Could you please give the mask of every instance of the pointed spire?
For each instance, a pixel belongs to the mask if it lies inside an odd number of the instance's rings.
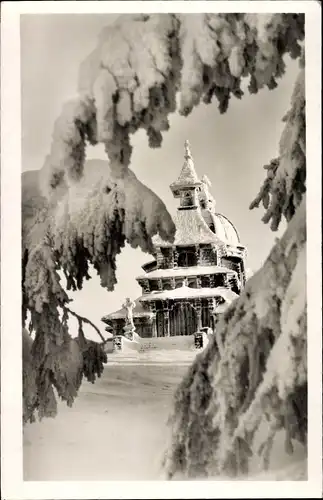
[[[189,141],[187,139],[184,144],[185,152],[185,156],[184,154],[185,161],[179,176],[175,182],[171,184],[171,190],[178,189],[188,187],[197,186],[201,185],[201,181],[199,180],[195,170],[194,164],[192,156],[190,149]]]

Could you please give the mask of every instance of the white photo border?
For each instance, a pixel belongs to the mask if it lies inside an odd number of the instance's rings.
[[[1,480],[3,497],[7,500],[43,499],[175,498],[320,498],[322,493],[322,303],[321,297],[322,283],[320,270],[321,264],[321,115],[321,7],[319,2],[311,1],[126,1],[119,2],[111,1],[50,1],[34,2],[2,2],[1,17],[1,218],[1,416]],[[20,14],[101,13],[183,12],[305,12],[306,93],[307,184],[307,279],[308,301],[308,403],[309,407],[308,452],[308,480],[303,482],[281,481],[262,482],[248,481],[173,481],[45,482],[23,482],[22,441],[21,318],[21,115],[20,62]]]

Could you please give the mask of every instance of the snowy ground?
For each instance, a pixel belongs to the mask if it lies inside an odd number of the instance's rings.
[[[173,353],[167,352],[167,359],[160,353],[154,353],[156,360],[154,364],[149,355],[142,355],[139,364],[137,355],[112,355],[101,379],[94,384],[84,383],[79,396],[71,409],[61,403],[58,416],[54,419],[48,419],[26,426],[24,434],[24,480],[141,480],[160,479],[161,452],[165,444],[165,427],[171,406],[173,392],[185,372],[190,361],[196,355],[196,351],[179,355],[176,364],[171,360]]]
[[[164,479],[160,465],[166,441],[166,423],[171,407],[174,390],[186,371],[189,364],[196,355],[196,351],[178,351],[156,352],[141,354],[139,360],[136,354],[121,354],[111,355],[101,379],[94,384],[84,383],[79,396],[71,409],[60,403],[58,416],[54,419],[48,419],[26,426],[24,433],[24,480],[98,480],[151,480]],[[274,467],[278,472],[271,472],[267,479],[290,479],[303,474],[305,464],[302,450],[298,450],[293,460],[285,457],[281,450],[283,446],[278,440],[278,450],[279,458]],[[285,466],[292,467],[292,471],[284,473]],[[261,476],[253,479],[265,479]]]

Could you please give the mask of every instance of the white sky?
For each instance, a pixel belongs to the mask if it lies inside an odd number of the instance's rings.
[[[256,95],[246,94],[241,101],[232,98],[227,114],[220,115],[215,102],[209,106],[202,105],[186,118],[174,114],[171,118],[171,129],[165,133],[162,148],[155,150],[149,149],[145,134],[140,132],[132,136],[134,149],[131,166],[138,178],[163,199],[172,214],[176,208],[177,202],[173,198],[168,185],[178,176],[183,163],[184,140],[189,138],[198,176],[206,174],[212,183],[211,191],[217,201],[217,210],[227,216],[235,225],[240,235],[241,241],[249,251],[247,266],[256,271],[260,267],[279,233],[273,233],[261,220],[263,209],[249,211],[248,206],[258,192],[266,173],[262,167],[277,155],[279,140],[283,126],[281,119],[288,109],[293,85],[297,72],[297,63],[289,61],[286,74],[274,91],[262,90]],[[76,93],[79,64],[94,47],[100,30],[114,19],[116,15],[89,14],[69,15],[21,15],[22,144],[23,171],[40,169],[49,149],[53,124],[61,109],[62,104]],[[120,308],[125,296],[136,298],[141,292],[134,278],[142,273],[141,265],[152,258],[139,251],[127,247],[119,257],[117,277],[119,281],[114,292],[108,292],[100,287],[98,277],[86,283],[83,290],[74,294],[74,310],[88,317],[103,329],[100,319],[103,315]],[[95,147],[88,152],[88,157],[106,159],[103,148]]]

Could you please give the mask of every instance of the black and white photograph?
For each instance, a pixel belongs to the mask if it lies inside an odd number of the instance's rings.
[[[315,121],[321,114],[319,79],[321,47],[310,41],[320,39],[320,5],[316,2],[142,2],[20,2],[18,40],[8,33],[3,52],[10,43],[19,45],[18,80],[10,80],[20,93],[16,106],[21,123],[12,127],[2,120],[1,218],[2,222],[2,258],[2,360],[6,381],[1,381],[4,473],[10,469],[7,450],[18,453],[6,430],[16,407],[19,436],[21,473],[21,493],[15,493],[15,474],[5,480],[4,499],[95,498],[82,484],[101,482],[150,482],[150,498],[158,498],[164,485],[185,485],[172,498],[200,498],[203,484],[203,498],[217,498],[222,486],[239,483],[239,488],[231,489],[231,498],[242,498],[244,487],[255,485],[249,498],[275,497],[280,498],[322,495],[321,364],[322,351],[321,306],[320,123]],[[16,170],[18,205],[14,210],[5,173]],[[12,133],[19,128],[17,162],[8,155]],[[19,381],[14,404],[8,386],[11,372]],[[144,490],[130,489],[119,498],[145,498]],[[15,2],[4,2],[4,30],[9,24],[9,11]],[[14,336],[18,361],[8,361]],[[9,108],[2,82],[2,112]],[[78,490],[64,490],[64,483],[78,485]],[[2,57],[5,76],[10,56]],[[112,498],[111,491],[96,498]],[[58,483],[62,493],[53,494]],[[15,280],[8,271],[15,268]]]

